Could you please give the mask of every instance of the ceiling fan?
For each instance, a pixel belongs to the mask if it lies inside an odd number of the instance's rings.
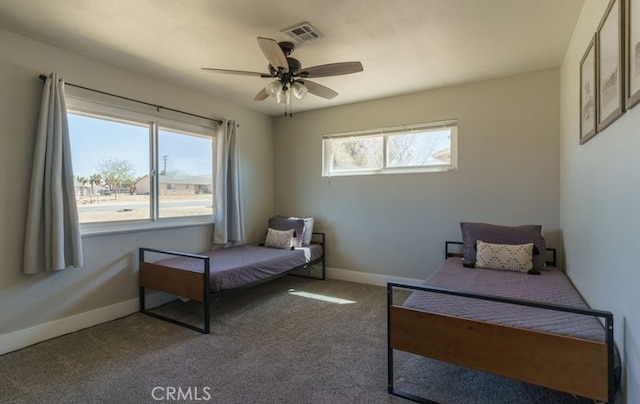
[[[346,62],[326,64],[303,68],[300,62],[290,56],[296,46],[291,42],[276,42],[274,39],[259,37],[257,39],[259,47],[269,63],[268,68],[268,73],[264,73],[248,71],[211,68],[202,68],[202,70],[220,73],[261,77],[274,79],[255,95],[254,101],[261,101],[271,97],[275,98],[280,104],[290,104],[291,94],[297,99],[301,99],[308,93],[330,100],[338,95],[336,91],[307,79],[349,74],[363,71],[362,63],[358,62]]]

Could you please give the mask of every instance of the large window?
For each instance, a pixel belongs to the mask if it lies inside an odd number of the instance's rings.
[[[455,169],[457,165],[457,121],[443,121],[430,123],[355,132],[324,135],[323,140],[323,176],[355,175],[444,171]]]
[[[71,97],[68,103],[68,118],[78,213],[83,232],[97,229],[138,228],[168,225],[208,222],[213,221],[213,179],[214,127],[201,126],[94,103]]]

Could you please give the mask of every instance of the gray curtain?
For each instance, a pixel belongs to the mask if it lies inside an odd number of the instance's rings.
[[[71,266],[79,267],[83,265],[82,247],[75,196],[64,88],[64,81],[53,72],[45,81],[37,129],[28,207],[24,251],[23,270],[25,274],[34,274],[39,272],[61,270]]]
[[[234,120],[227,120],[221,125],[216,138],[216,181],[214,244],[226,244],[231,241],[237,242],[244,240],[244,223],[240,181],[239,156],[237,140],[238,140],[238,126]]]

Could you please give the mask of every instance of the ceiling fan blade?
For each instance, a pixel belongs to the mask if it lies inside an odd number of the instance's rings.
[[[328,99],[333,99],[339,94],[333,90],[329,88],[314,82],[306,80],[300,80],[301,83],[307,88],[309,92],[320,97]]]
[[[288,64],[286,57],[282,50],[276,41],[272,39],[268,38],[258,37],[257,40],[262,52],[273,68],[278,69],[280,68],[287,72],[289,71]]]
[[[202,68],[202,70],[207,71],[218,73],[220,73],[238,75],[252,76],[265,77],[272,77],[270,74],[257,72],[237,70],[232,70],[212,68]]]
[[[259,91],[255,97],[254,97],[253,101],[261,101],[269,97],[268,93],[267,93],[265,88],[263,88],[260,92]]]
[[[361,62],[344,62],[340,63],[336,63],[314,66],[302,69],[298,74],[301,77],[309,77],[313,78],[318,77],[325,77],[355,73],[363,71],[363,67]]]

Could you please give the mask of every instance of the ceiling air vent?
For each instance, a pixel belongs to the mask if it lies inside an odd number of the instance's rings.
[[[321,33],[307,22],[302,23],[297,25],[286,29],[281,31],[281,32],[285,33],[291,37],[296,43],[300,43],[319,38],[323,36]]]

